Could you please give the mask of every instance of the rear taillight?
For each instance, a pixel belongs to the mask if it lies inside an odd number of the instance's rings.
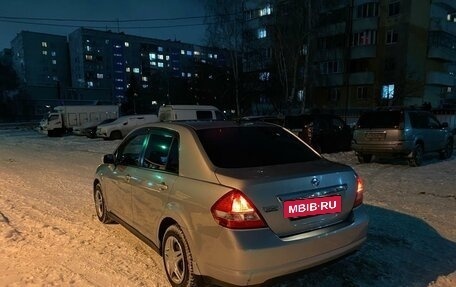
[[[357,176],[356,178],[357,182],[356,199],[355,197],[354,207],[361,205],[363,202],[364,185],[362,180],[361,178]]]
[[[218,224],[224,227],[232,229],[249,229],[266,227],[266,224],[254,206],[246,196],[240,191],[234,189],[223,196],[212,206],[211,211],[214,218]]]

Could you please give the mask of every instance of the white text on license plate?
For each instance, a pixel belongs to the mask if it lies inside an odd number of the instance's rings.
[[[332,196],[313,198],[285,201],[283,206],[284,216],[286,218],[292,218],[325,214],[336,213],[341,212],[342,208],[342,203],[341,196],[340,195],[336,196]]]

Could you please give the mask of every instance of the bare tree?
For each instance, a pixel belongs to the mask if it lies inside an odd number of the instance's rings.
[[[306,67],[305,63],[308,43],[307,9],[307,5],[310,5],[310,0],[301,1],[291,0],[278,0],[275,6],[275,14],[274,24],[269,27],[273,35],[273,41],[272,46],[276,68],[277,77],[281,84],[283,93],[283,98],[286,110],[289,112],[291,108],[291,104],[294,100],[298,90],[303,88],[302,83],[298,81],[300,76],[300,69]],[[301,72],[301,79],[303,77]]]
[[[233,75],[234,89],[234,94],[236,106],[236,112],[239,117],[240,113],[239,94],[240,87],[241,63],[243,51],[242,42],[242,26],[244,22],[243,15],[243,1],[239,0],[219,0],[215,1],[211,0],[206,0],[206,9],[207,17],[206,22],[208,26],[207,31],[207,41],[209,46],[212,46],[227,49],[230,56],[230,63]]]

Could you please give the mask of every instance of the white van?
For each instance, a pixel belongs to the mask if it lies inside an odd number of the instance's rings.
[[[160,121],[172,121],[195,120],[224,120],[223,113],[217,108],[213,106],[203,105],[166,105],[159,108],[158,116]]]
[[[121,139],[127,135],[131,131],[137,127],[146,124],[150,123],[159,122],[157,115],[151,114],[144,114],[142,115],[131,115],[119,117],[118,119],[110,123],[102,124],[97,127],[97,137],[101,137],[105,139]]]

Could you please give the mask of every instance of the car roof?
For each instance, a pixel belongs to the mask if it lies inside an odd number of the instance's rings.
[[[252,122],[248,122],[226,121],[172,121],[170,122],[162,122],[146,124],[140,127],[145,128],[159,127],[163,128],[178,129],[185,128],[195,130],[201,130],[211,128],[224,128],[246,126],[274,126],[276,125],[266,122],[258,121]]]

